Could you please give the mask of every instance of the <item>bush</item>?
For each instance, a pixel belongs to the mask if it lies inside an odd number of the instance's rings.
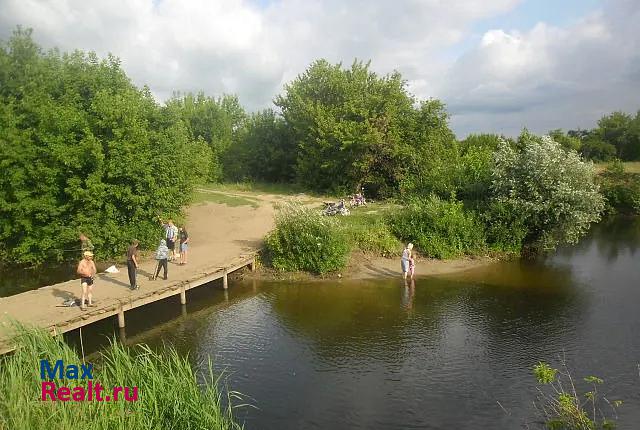
[[[444,201],[432,194],[429,198],[416,200],[410,203],[407,207],[393,215],[390,220],[390,224],[395,235],[405,241],[412,241],[419,249],[423,253],[428,256],[442,259],[456,257],[466,254],[474,254],[482,251],[485,247],[485,241],[483,227],[472,211],[465,211],[462,202],[454,201]]]
[[[350,249],[349,243],[336,219],[323,216],[319,211],[310,209],[297,204],[290,204],[280,208],[276,216],[276,228],[265,238],[265,252],[267,261],[276,269],[284,271],[304,271],[321,274],[338,270],[346,265]]]
[[[521,251],[524,239],[527,234],[527,229],[522,215],[506,205],[496,201],[493,201],[485,208],[481,214],[481,218],[485,225],[486,239],[489,248],[496,251],[509,252],[517,253]]]
[[[141,344],[129,350],[114,341],[94,363],[94,385],[97,381],[106,388],[103,394],[115,386],[138,387],[138,401],[54,401],[39,401],[42,380],[39,373],[39,359],[47,359],[52,363],[61,358],[67,364],[78,365],[83,362],[82,358],[63,342],[61,336],[54,338],[42,330],[19,329],[16,352],[0,358],[0,428],[22,430],[50,428],[55,429],[87,428],[102,429],[239,429],[231,414],[231,404],[224,406],[209,364],[209,371],[202,375],[195,375],[187,358],[181,357],[172,348],[159,353]],[[55,381],[57,386],[87,386],[70,380]]]
[[[592,163],[583,162],[575,151],[567,151],[560,145],[547,136],[539,138],[524,131],[518,141],[519,150],[513,148],[506,143],[502,143],[495,154],[495,162],[492,174],[492,191],[495,201],[505,205],[511,212],[521,214],[528,232],[524,242],[536,250],[551,250],[563,243],[576,243],[587,231],[591,223],[599,220],[604,206],[604,201],[595,182],[595,171]]]
[[[582,391],[576,386],[574,378],[564,364],[560,370],[553,368],[546,363],[540,362],[532,370],[539,385],[537,398],[534,404],[544,424],[544,428],[555,430],[576,430],[615,429],[617,425],[617,409],[624,403],[620,400],[609,401],[597,388],[605,381],[595,376],[586,376],[582,381],[589,385],[589,389]]]
[[[625,172],[623,162],[616,161],[607,167],[606,171],[601,176],[600,185],[607,204],[607,212],[611,213],[620,212],[627,214],[640,214],[640,175]]]

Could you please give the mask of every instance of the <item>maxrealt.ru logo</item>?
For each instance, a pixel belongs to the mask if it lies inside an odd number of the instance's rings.
[[[62,360],[56,360],[53,367],[48,360],[40,360],[40,375],[42,380],[41,391],[41,400],[44,401],[117,401],[123,398],[127,401],[133,402],[138,400],[138,387],[131,387],[114,386],[112,389],[108,390],[98,382],[94,382],[93,369],[93,364],[89,363],[78,366],[73,364],[65,365]],[[53,379],[64,380],[86,381],[88,385],[71,387],[67,386],[57,386]]]

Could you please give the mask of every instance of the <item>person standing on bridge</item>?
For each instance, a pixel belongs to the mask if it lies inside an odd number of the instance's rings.
[[[175,258],[175,243],[178,238],[178,229],[170,218],[165,224],[160,218],[162,225],[165,230],[165,237],[167,246],[169,250],[169,262]]]
[[[168,258],[169,250],[164,239],[161,239],[158,247],[156,251],[156,257],[157,262],[156,269],[154,275],[152,279],[155,280],[158,276],[160,272],[160,268],[163,268],[164,280],[167,280],[168,264],[167,260]]]
[[[179,230],[180,246],[180,265],[184,265],[187,264],[187,256],[189,237],[185,227],[181,227]]]
[[[128,273],[130,285],[131,290],[135,290],[139,289],[136,278],[137,277],[138,261],[138,252],[139,240],[134,239],[131,244],[128,248],[127,253],[127,263]]]
[[[93,254],[90,250],[83,253],[83,258],[79,263],[77,270],[77,274],[79,274],[81,278],[82,295],[81,298],[81,310],[86,310],[85,302],[88,298],[88,306],[92,307],[95,306],[92,302],[92,289],[94,282],[94,278],[97,271],[93,258]]]

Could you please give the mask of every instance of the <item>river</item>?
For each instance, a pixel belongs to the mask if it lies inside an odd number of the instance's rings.
[[[596,225],[577,246],[560,249],[555,255],[535,261],[501,262],[460,274],[419,278],[412,289],[397,278],[374,281],[333,281],[294,283],[245,281],[233,284],[227,292],[214,288],[197,288],[189,297],[189,304],[182,308],[173,300],[127,314],[127,340],[132,343],[171,344],[189,357],[201,369],[209,356],[230,388],[243,394],[246,405],[235,410],[247,429],[517,429],[535,426],[535,382],[530,369],[540,360],[558,366],[563,359],[577,381],[591,374],[605,379],[601,389],[610,400],[623,399],[625,404],[619,409],[620,429],[637,429],[640,425],[640,311],[640,219],[619,218]],[[85,347],[113,328],[111,321],[85,329]]]

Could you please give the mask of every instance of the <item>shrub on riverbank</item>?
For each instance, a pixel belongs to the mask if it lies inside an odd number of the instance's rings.
[[[619,212],[625,214],[632,214],[636,215],[640,214],[640,174],[634,173],[627,173],[622,162],[618,161],[610,164],[600,177],[601,190],[606,200],[607,212],[612,213]]]
[[[319,211],[295,204],[289,204],[280,208],[276,216],[276,228],[265,238],[265,252],[267,261],[276,269],[284,271],[305,271],[318,274],[339,270],[346,265],[350,250],[350,245],[348,240],[336,219],[324,216]]]
[[[18,348],[14,353],[0,358],[0,427],[13,430],[90,428],[95,429],[237,429],[241,427],[233,421],[230,407],[223,406],[222,398],[216,387],[217,382],[210,370],[207,374],[196,377],[187,359],[180,356],[172,348],[158,354],[142,344],[130,349],[115,342],[103,352],[95,364],[93,373],[94,383],[98,382],[108,390],[115,386],[138,387],[138,401],[96,401],[41,401],[41,384],[39,360],[46,359],[53,363],[61,358],[66,365],[71,364],[79,366],[84,361],[59,337],[55,338],[40,330],[22,330],[18,342]],[[67,379],[52,381],[58,386],[86,386],[86,381],[81,384]]]
[[[426,256],[443,259],[456,257],[467,254],[475,254],[481,252],[486,246],[483,227],[473,212],[465,210],[462,202],[442,200],[436,196],[432,195],[428,198],[414,200],[403,209],[391,216],[390,223],[393,233],[399,238],[405,241],[412,241],[420,250]]]
[[[554,249],[561,244],[574,244],[584,235],[592,223],[599,220],[604,207],[604,200],[595,181],[595,170],[593,164],[584,162],[576,152],[567,150],[547,136],[538,137],[523,131],[515,148],[505,142],[501,143],[494,156],[491,191],[493,201],[501,203],[512,213],[521,216],[528,231],[523,243],[533,250],[545,251]]]

